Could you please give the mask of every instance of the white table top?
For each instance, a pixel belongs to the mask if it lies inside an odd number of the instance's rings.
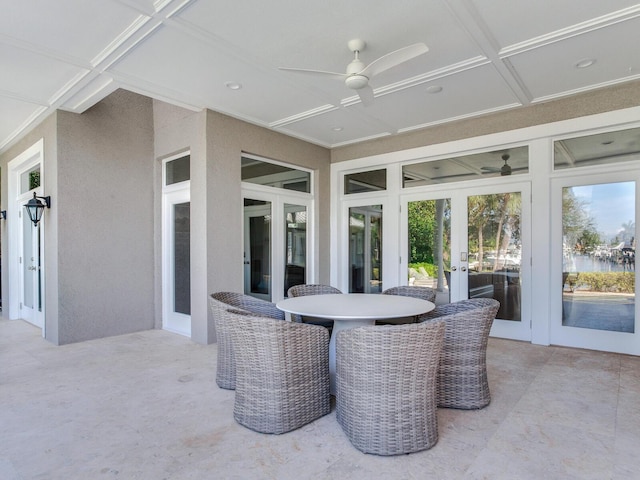
[[[308,316],[338,320],[403,318],[423,314],[435,308],[435,304],[428,301],[411,297],[393,295],[353,293],[355,294],[334,294],[312,295],[290,298],[278,301],[276,307],[285,312]]]

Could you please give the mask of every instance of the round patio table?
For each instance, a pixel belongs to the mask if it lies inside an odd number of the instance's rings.
[[[302,296],[281,300],[276,303],[277,308],[287,313],[326,319],[330,319],[334,321],[329,347],[329,364],[331,388],[331,393],[335,395],[335,377],[336,367],[335,340],[338,333],[342,330],[369,325],[374,325],[376,320],[399,318],[417,316],[435,309],[435,304],[428,301],[411,297],[391,295],[353,293],[351,294],[330,294]]]

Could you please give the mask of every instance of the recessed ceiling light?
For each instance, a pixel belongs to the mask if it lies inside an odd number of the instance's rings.
[[[585,59],[578,61],[575,65],[575,67],[579,69],[587,68],[591,66],[597,62],[595,61],[597,60],[588,58],[589,59]]]
[[[426,92],[432,94],[440,93],[443,89],[443,87],[438,85],[432,85],[426,88]]]
[[[600,143],[603,145],[610,145],[614,143],[614,141],[612,140],[607,140]]]
[[[240,83],[234,82],[226,82],[225,85],[228,88],[232,90],[238,90],[242,88],[242,86]]]
[[[332,130],[336,132],[339,132],[343,130],[343,127],[341,126],[335,126],[331,127]]]

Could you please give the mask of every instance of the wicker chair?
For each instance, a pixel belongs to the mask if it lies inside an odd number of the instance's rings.
[[[235,386],[236,369],[230,333],[223,312],[231,306],[247,312],[270,317],[277,319],[284,320],[284,314],[270,302],[234,292],[216,292],[210,296],[209,303],[214,321],[217,340],[217,352],[216,383],[220,388],[234,390]]]
[[[284,320],[284,313],[276,307],[274,303],[244,294],[235,292],[218,292],[211,295],[215,299],[225,303],[233,308],[247,311],[259,316],[264,316],[280,320]]]
[[[444,322],[426,322],[406,325],[360,327],[341,331],[337,338],[337,378],[336,417],[346,435],[354,446],[363,452],[381,455],[394,455],[414,452],[431,448],[438,441],[436,384],[437,374],[445,327]]]
[[[383,291],[382,294],[391,295],[395,295],[411,297],[421,299],[432,302],[435,302],[436,295],[436,291],[432,288],[417,286],[395,286],[397,287],[392,287]],[[376,321],[376,324],[381,325],[394,325],[406,323],[414,323],[417,319],[414,317],[408,317],[404,318],[390,319],[384,321],[380,320]]]
[[[475,298],[438,306],[434,310],[420,316],[419,322],[442,321],[446,322],[446,329],[438,376],[438,406],[447,408],[470,409],[480,409],[489,404],[491,399],[486,366],[486,352],[489,332],[500,305],[497,300],[485,298]]]
[[[290,287],[287,293],[287,297],[297,297],[310,295],[333,294],[343,294],[340,290],[332,286],[320,284],[301,284]],[[324,326],[330,330],[333,328],[333,320],[321,319],[293,314],[291,316],[291,320],[295,322],[301,322]]]
[[[397,287],[392,287],[383,291],[382,294],[392,295],[396,295],[412,297],[421,299],[426,300],[431,302],[435,302],[436,292],[433,288],[418,286],[395,286]]]
[[[237,422],[250,429],[264,433],[280,434],[296,429],[330,412],[330,394],[328,352],[329,335],[326,329],[318,326],[278,321],[270,318],[247,315],[244,311],[226,310],[224,314],[227,318],[226,322],[230,327],[236,362],[236,392],[234,410],[234,417]]]

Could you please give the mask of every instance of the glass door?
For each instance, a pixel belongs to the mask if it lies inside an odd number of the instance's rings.
[[[561,221],[554,230],[554,249],[552,253],[555,267],[552,303],[553,310],[551,334],[552,343],[585,348],[635,354],[640,353],[640,347],[637,336],[637,315],[635,297],[635,266],[637,199],[637,179],[628,173],[601,175],[596,179],[592,177],[577,177],[555,181],[554,187],[555,199],[553,207]]]
[[[406,226],[407,252],[406,272],[408,284],[428,286],[437,290],[436,303],[441,304],[469,298],[494,298],[500,302],[500,308],[491,335],[524,340],[532,338],[527,308],[523,308],[523,300],[527,299],[524,288],[529,282],[530,270],[522,258],[528,258],[528,221],[531,206],[521,198],[529,198],[528,184],[519,184],[515,189],[513,184],[509,186],[462,190],[444,195],[414,195],[405,199],[403,222]]]
[[[268,201],[244,198],[244,294],[271,301],[271,280],[272,210],[272,202]]]
[[[382,205],[369,205],[349,208],[349,293],[380,293],[382,289]]]

